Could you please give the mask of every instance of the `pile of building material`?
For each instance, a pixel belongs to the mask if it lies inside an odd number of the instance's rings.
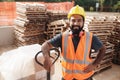
[[[47,26],[47,29],[45,33],[46,33],[47,37],[47,39],[53,38],[54,36],[66,30],[67,28],[67,24],[66,23],[68,22],[67,17],[67,13],[62,11],[53,11],[47,10],[47,11],[49,18]]]
[[[115,23],[115,26],[111,34],[112,34],[109,38],[109,42],[115,45],[114,50],[115,48],[113,59],[113,63],[120,64],[120,16],[119,18],[118,16],[117,21],[113,22]]]
[[[15,29],[16,41],[15,41],[18,46],[24,45],[28,45],[37,43],[41,43],[40,44],[45,41],[45,37],[43,33],[45,31],[46,27],[46,23],[48,19],[48,16],[46,12],[46,7],[44,5],[40,4],[29,4],[31,3],[27,4],[29,3],[25,4],[21,3],[16,3],[16,7],[17,17],[15,21],[15,26],[16,24]]]
[[[49,22],[53,22],[54,21],[63,19],[67,19],[67,12],[59,11],[55,11],[51,10],[53,11],[48,10],[47,11],[49,18]]]
[[[98,66],[96,70],[96,72],[97,72],[109,67],[113,67],[112,66],[111,62],[112,63],[113,56],[112,58],[114,50],[114,45],[108,42],[109,41],[108,38],[111,34],[112,29],[113,31],[114,25],[114,20],[116,19],[113,18],[114,16],[111,17],[114,19],[110,20],[112,19],[106,16],[100,17],[102,16],[98,17],[100,16],[87,16],[86,23],[85,21],[85,26],[88,26],[87,27],[84,28],[86,29],[88,27],[88,31],[89,31],[96,35],[103,43],[106,47],[106,50],[105,55],[103,59]]]
[[[47,24],[48,24],[54,21],[62,19],[66,19],[67,17],[67,13],[59,11],[50,11],[45,8],[47,7],[42,4],[38,4],[22,3],[17,2],[16,5],[17,19],[16,17],[15,23],[16,27],[15,25],[15,33],[16,39],[15,41],[18,46],[27,45],[38,43],[42,44],[47,38],[48,40],[49,35],[48,38],[45,33],[47,32],[45,31],[49,31],[48,33],[46,34],[51,34],[50,32],[49,28],[50,30],[50,26],[49,25],[47,30]],[[56,30],[58,31],[54,33],[54,32],[51,33],[56,34],[62,31],[59,30],[61,29],[57,27]],[[60,26],[65,26],[63,25],[57,25]],[[52,36],[54,36],[53,34]]]
[[[88,27],[89,31],[95,34],[97,35],[95,36],[98,36],[101,41],[105,44],[107,41],[108,43],[108,39],[107,39],[110,34],[111,36],[111,31],[113,30],[114,26],[114,22],[106,19],[108,17],[99,17],[97,16],[89,19],[93,19],[89,21],[92,21],[88,23]]]
[[[60,33],[65,31],[67,28],[67,24],[68,20],[62,20],[64,19],[60,20],[57,20],[52,22],[48,24],[47,33],[46,31],[47,39],[48,39],[52,38],[56,35]]]
[[[95,68],[95,72],[99,72],[108,68],[112,67],[112,62],[114,51],[114,45],[109,43],[108,43],[104,46],[106,46],[106,50],[105,55],[102,60],[98,65],[96,69]]]

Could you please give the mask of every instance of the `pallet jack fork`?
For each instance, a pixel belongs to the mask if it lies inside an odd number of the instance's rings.
[[[51,51],[53,50],[58,53],[54,53],[57,57],[54,58],[54,57],[49,54],[50,58],[54,59],[54,62],[53,60],[52,65],[56,62],[60,55],[60,51],[56,48],[52,48],[52,49],[49,50]],[[39,65],[43,67],[44,65],[40,62],[38,60],[38,55],[42,53],[42,51],[39,51],[35,56],[35,60]],[[51,80],[50,71],[47,71],[47,80]],[[50,53],[50,52],[49,51],[49,53]]]

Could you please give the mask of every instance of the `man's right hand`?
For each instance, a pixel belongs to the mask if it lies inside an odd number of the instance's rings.
[[[44,66],[45,69],[50,72],[50,71],[52,65],[52,61],[51,63],[50,57],[45,57]]]
[[[44,68],[48,71],[50,71],[50,66],[51,68],[52,63],[49,56],[50,52],[49,54],[51,47],[52,49],[52,45],[47,41],[43,43],[41,47],[41,51],[42,51],[45,59],[44,62]]]

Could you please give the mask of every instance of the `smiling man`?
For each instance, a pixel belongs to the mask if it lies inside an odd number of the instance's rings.
[[[48,54],[50,49],[53,47],[60,47],[61,49],[61,55],[62,59],[61,63],[62,67],[62,80],[92,80],[92,75],[94,74],[94,70],[99,63],[102,59],[104,55],[105,51],[105,48],[101,41],[94,35],[90,32],[87,32],[83,30],[85,19],[85,12],[83,8],[78,5],[77,5],[72,8],[71,9],[68,14],[69,24],[69,29],[62,33],[61,33],[53,38],[43,43],[42,48],[42,49],[44,56],[45,59],[44,64],[45,69],[49,71],[51,66],[51,62]],[[96,51],[100,51],[99,52],[95,60],[93,61],[91,57],[90,57],[92,48],[93,49]]]

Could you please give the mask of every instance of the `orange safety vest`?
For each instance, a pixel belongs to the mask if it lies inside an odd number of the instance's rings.
[[[92,39],[92,35],[93,37],[92,33],[86,32],[84,30],[84,35],[81,36],[78,45],[76,52],[75,53],[74,46],[72,40],[72,36],[70,36],[68,31],[67,31],[63,33],[62,36],[62,70],[63,78],[66,80],[72,80],[74,78],[78,80],[83,80],[88,78],[94,74],[94,71],[92,71],[88,73],[84,73],[83,71],[86,66],[92,62],[92,58],[91,60],[89,56],[91,47]]]

